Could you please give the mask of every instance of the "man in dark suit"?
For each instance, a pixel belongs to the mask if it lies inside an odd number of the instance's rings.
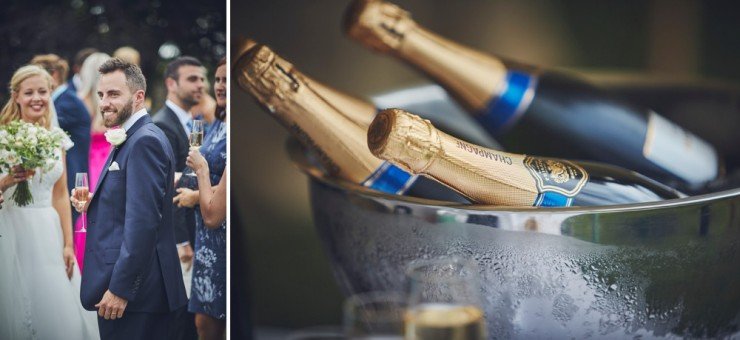
[[[189,143],[188,136],[193,119],[191,109],[201,101],[204,92],[205,80],[205,74],[201,62],[194,58],[185,56],[176,59],[168,64],[164,76],[167,89],[167,99],[164,106],[155,114],[153,120],[155,124],[163,130],[175,154],[175,171],[181,173],[187,169],[185,163],[189,150]],[[189,272],[192,267],[192,263],[195,228],[195,218],[193,209],[173,205],[175,210],[174,218],[176,239],[178,246],[178,252],[186,280],[190,277]],[[197,335],[193,314],[184,310],[179,312],[180,332],[171,336],[175,339],[195,339]]]
[[[75,175],[79,172],[88,172],[88,167],[91,119],[90,114],[84,104],[69,87],[65,82],[69,68],[65,60],[54,54],[36,55],[30,62],[48,71],[52,78],[55,89],[52,94],[52,98],[57,115],[60,128],[68,133],[75,146],[66,152],[66,164],[68,191],[75,187]],[[73,220],[77,218],[78,212],[74,211]]]
[[[87,207],[89,222],[85,255],[85,270],[82,277],[80,297],[83,307],[89,310],[98,310],[98,323],[102,339],[166,339],[171,331],[175,311],[182,308],[187,302],[175,244],[172,220],[172,206],[175,162],[172,150],[163,132],[153,124],[144,107],[146,81],[138,66],[114,58],[105,62],[99,69],[101,75],[98,85],[101,112],[106,127],[121,127],[107,131],[106,137],[115,148],[111,153],[98,181],[97,190]],[[76,203],[73,190],[71,200]]]
[[[87,57],[99,51],[93,47],[88,47],[78,51],[73,60],[72,71],[73,73],[67,83],[68,88],[74,93],[76,93],[81,83],[81,80],[79,74],[82,65]]]

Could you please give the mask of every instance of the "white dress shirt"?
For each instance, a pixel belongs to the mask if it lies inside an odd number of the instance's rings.
[[[182,126],[187,136],[190,132],[190,130],[187,125],[190,122],[192,122],[192,115],[188,112],[183,109],[170,100],[166,100],[165,104],[175,113]]]

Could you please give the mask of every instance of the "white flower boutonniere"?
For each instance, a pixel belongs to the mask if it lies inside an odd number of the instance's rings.
[[[125,141],[127,137],[125,129],[121,128],[114,128],[107,130],[105,133],[106,140],[111,144],[117,147]]]

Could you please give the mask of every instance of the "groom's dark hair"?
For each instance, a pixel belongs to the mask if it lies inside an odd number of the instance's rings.
[[[139,90],[146,92],[146,80],[140,68],[135,64],[124,61],[118,58],[111,58],[106,61],[100,66],[98,71],[101,75],[111,73],[119,70],[123,72],[126,78],[127,85],[132,92],[135,92]]]

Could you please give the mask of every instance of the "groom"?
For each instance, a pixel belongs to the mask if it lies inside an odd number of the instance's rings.
[[[100,112],[107,128],[119,127],[106,132],[106,138],[116,147],[112,151],[98,181],[96,192],[85,208],[88,212],[88,229],[80,297],[84,308],[98,311],[98,323],[102,339],[167,339],[172,320],[172,312],[185,305],[186,296],[174,238],[172,205],[175,161],[171,148],[163,132],[153,124],[144,107],[146,81],[139,66],[114,58],[105,62],[99,69],[98,95],[100,99]]]

